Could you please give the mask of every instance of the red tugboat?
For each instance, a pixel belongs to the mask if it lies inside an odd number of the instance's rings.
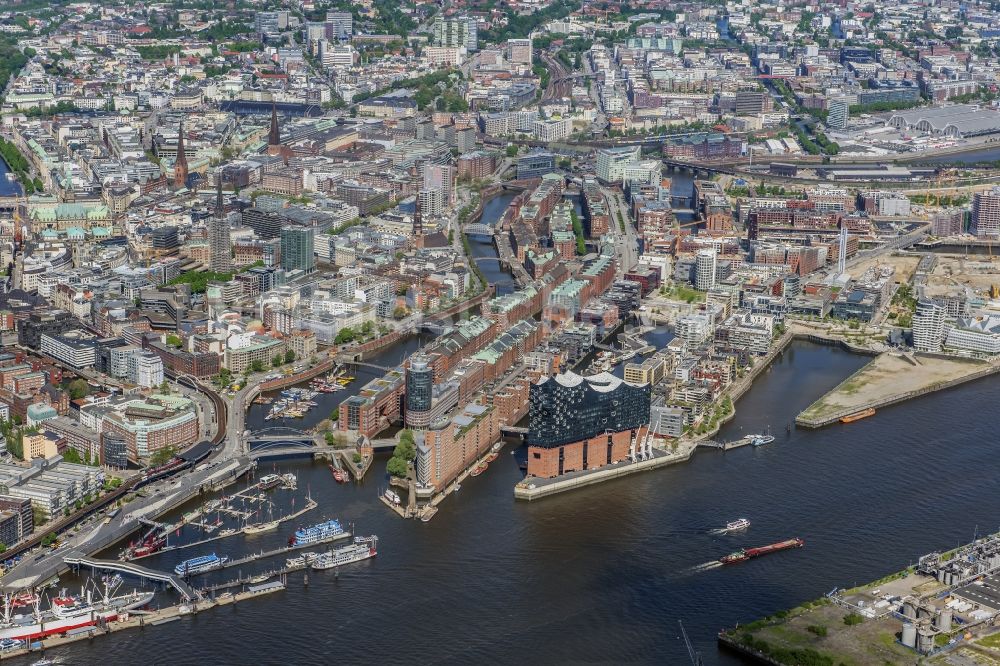
[[[345,483],[346,479],[345,475],[343,471],[330,464],[329,466],[332,473],[333,477],[337,483]]]
[[[742,549],[725,556],[718,560],[723,564],[733,564],[742,562],[757,557],[775,552],[792,548],[798,548],[804,546],[804,541],[799,538],[792,539],[761,547],[756,548]]]

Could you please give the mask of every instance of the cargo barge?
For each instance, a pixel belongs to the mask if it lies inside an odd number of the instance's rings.
[[[719,561],[723,564],[733,564],[743,562],[750,559],[775,552],[792,548],[798,548],[804,546],[804,541],[799,538],[793,538],[788,540],[761,547],[738,550],[723,557]]]
[[[872,416],[876,413],[875,409],[870,407],[855,413],[845,416],[839,420],[843,423],[849,423]]]

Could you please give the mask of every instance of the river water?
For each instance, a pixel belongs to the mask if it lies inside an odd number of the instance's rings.
[[[974,531],[995,530],[1000,481],[991,466],[981,464],[995,449],[994,418],[1000,383],[986,380],[883,410],[869,420],[812,431],[783,432],[796,413],[867,361],[836,348],[800,342],[793,344],[737,405],[737,417],[719,433],[724,440],[770,428],[779,439],[762,448],[700,452],[688,463],[529,503],[514,502],[512,488],[522,475],[508,450],[480,477],[468,479],[429,524],[399,519],[375,499],[386,485],[381,459],[362,484],[336,485],[324,464],[288,461],[274,468],[299,474],[299,491],[272,490],[276,516],[301,506],[308,490],[321,506],[302,519],[307,525],[334,516],[380,538],[379,557],[331,572],[290,576],[288,590],[141,631],[124,632],[69,648],[65,656],[75,664],[106,664],[128,655],[168,655],[171,664],[448,663],[689,663],[676,624],[681,620],[708,664],[739,664],[741,660],[718,651],[714,637],[719,628],[748,621],[904,567],[924,553],[970,540]],[[150,567],[167,568],[188,557],[214,552],[234,556],[282,545],[295,524],[287,524],[273,534],[230,539],[145,560]],[[695,572],[696,567],[742,546],[762,545],[795,536],[805,539],[806,547],[734,566]],[[713,536],[708,532],[740,516],[754,523],[745,535]],[[233,578],[234,570],[214,577]]]
[[[5,161],[0,157],[0,196],[9,196],[21,194],[21,185],[15,181],[9,180],[8,175],[10,172],[9,167]]]

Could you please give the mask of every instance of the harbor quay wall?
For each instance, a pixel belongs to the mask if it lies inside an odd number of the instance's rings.
[[[736,653],[743,657],[750,658],[755,663],[772,665],[773,666],[787,666],[766,655],[743,644],[724,634],[720,633],[718,637],[718,642],[721,647]]]
[[[600,468],[582,475],[538,484],[532,484],[524,485],[523,482],[515,486],[514,493],[515,499],[525,500],[529,501],[607,481],[640,472],[654,469],[688,461],[697,447],[692,445],[677,453],[658,456],[647,460],[626,464]]]
[[[285,589],[284,587],[272,587],[254,591],[241,591],[225,597],[221,597],[213,601],[201,600],[185,608],[181,606],[171,606],[153,611],[131,613],[127,619],[110,623],[92,630],[66,635],[56,635],[32,642],[30,647],[4,653],[3,659],[8,659],[29,654],[33,652],[65,646],[84,640],[90,640],[116,632],[125,630],[150,628],[177,620],[186,615],[208,610],[217,606],[224,606]]]

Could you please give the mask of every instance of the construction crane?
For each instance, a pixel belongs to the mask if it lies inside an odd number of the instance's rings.
[[[700,654],[695,649],[689,638],[683,625],[682,621],[678,620],[679,625],[683,639],[685,643],[692,666],[704,666],[704,661]]]

